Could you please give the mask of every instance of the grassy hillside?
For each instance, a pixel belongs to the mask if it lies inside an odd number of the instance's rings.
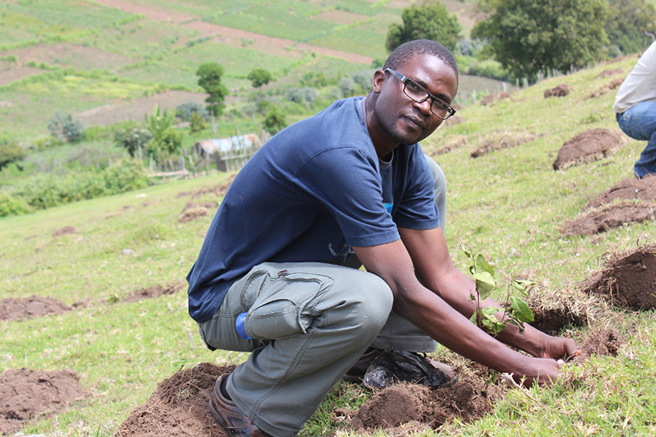
[[[189,101],[202,102],[205,97],[195,74],[199,64],[218,61],[225,69],[223,80],[230,91],[226,113],[233,113],[220,121],[232,131],[249,121],[254,91],[246,77],[253,68],[265,67],[276,79],[261,91],[272,100],[283,98],[288,87],[298,87],[303,75],[321,73],[336,86],[340,79],[371,68],[372,61],[385,58],[384,40],[390,23],[400,22],[401,11],[410,1],[306,1],[296,0],[269,2],[237,1],[173,1],[145,0],[137,2],[121,0],[10,0],[0,3],[0,117],[3,121],[0,131],[19,139],[25,147],[48,134],[47,125],[56,112],[70,113],[82,120],[86,126],[111,124],[124,119],[141,120],[157,103],[168,109]],[[462,78],[461,83],[462,95],[470,98],[472,91],[496,93],[500,82],[482,78]],[[449,0],[444,3],[462,21],[465,36],[473,23],[473,3]],[[185,97],[170,94],[170,90],[188,91]],[[296,121],[302,114],[292,113],[287,121]],[[324,107],[332,99],[322,95]]]
[[[205,350],[187,311],[185,290],[159,298],[126,303],[126,296],[145,287],[183,284],[185,276],[194,261],[215,208],[208,215],[186,223],[177,221],[193,191],[226,183],[227,175],[211,175],[95,200],[80,202],[27,215],[0,219],[0,298],[23,298],[33,295],[53,297],[77,308],[63,314],[20,321],[2,321],[0,371],[23,367],[43,370],[70,368],[77,372],[91,396],[51,419],[29,424],[23,433],[65,436],[109,436],[136,406],[146,401],[159,382],[181,368],[207,361],[221,365],[243,361],[245,354]],[[609,158],[555,172],[551,166],[562,143],[580,132],[595,127],[617,129],[611,109],[614,90],[590,98],[613,78],[597,78],[603,70],[618,69],[617,77],[627,73],[637,59],[631,57],[566,76],[549,79],[488,106],[474,105],[458,111],[464,122],[440,128],[423,146],[429,154],[456,143],[461,145],[448,153],[434,156],[446,172],[449,196],[446,234],[455,263],[464,269],[466,261],[457,248],[462,242],[485,254],[504,276],[529,276],[542,291],[577,290],[578,282],[602,266],[606,255],[654,240],[654,221],[623,226],[593,237],[563,237],[558,230],[563,221],[577,216],[588,201],[632,173],[632,165],[643,145],[628,139],[624,148]],[[656,323],[652,313],[616,312],[616,320],[589,320],[593,327],[612,325],[628,338],[617,357],[593,357],[588,363],[566,368],[566,384],[549,389],[513,390],[487,417],[470,424],[453,423],[442,428],[441,435],[653,435],[656,398]],[[491,137],[535,133],[535,140],[473,159],[469,153]],[[306,426],[303,436],[330,435],[336,426],[328,405]],[[574,91],[567,97],[544,99],[543,92],[561,83],[569,84]],[[220,201],[221,197],[207,192],[193,202]],[[563,332],[580,340],[590,327]],[[64,235],[54,234],[66,226],[74,228]]]

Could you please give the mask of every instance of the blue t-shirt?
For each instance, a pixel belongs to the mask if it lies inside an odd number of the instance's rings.
[[[286,128],[268,141],[245,165],[232,183],[211,224],[197,260],[187,277],[189,284],[189,311],[192,318],[201,323],[209,320],[218,309],[230,285],[256,265],[265,262],[310,262],[345,263],[353,253],[350,246],[363,247],[384,244],[400,239],[397,228],[430,229],[439,227],[439,216],[434,200],[434,183],[428,165],[418,144],[398,147],[394,152],[391,167],[382,172],[391,178],[392,196],[381,175],[381,165],[368,132],[360,106],[362,97],[337,101],[320,113]],[[391,199],[391,214],[385,204]]]

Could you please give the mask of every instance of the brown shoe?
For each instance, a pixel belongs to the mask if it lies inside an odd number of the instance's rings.
[[[222,383],[230,374],[223,374],[217,380],[209,401],[209,409],[211,414],[217,421],[229,434],[234,436],[257,437],[271,437],[269,434],[265,433],[252,423],[248,417],[237,407],[233,401],[228,399],[222,394],[221,389]]]

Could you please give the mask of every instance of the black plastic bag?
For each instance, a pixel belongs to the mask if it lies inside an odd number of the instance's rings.
[[[392,349],[383,351],[374,359],[368,368],[363,378],[364,385],[373,389],[379,389],[391,386],[400,381],[426,385],[432,390],[448,385],[452,380],[440,370],[434,367],[426,357],[416,353]]]

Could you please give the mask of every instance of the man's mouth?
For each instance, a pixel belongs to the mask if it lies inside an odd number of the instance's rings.
[[[419,118],[410,116],[405,116],[406,121],[415,129],[421,129],[421,130],[425,129],[426,125],[425,121]]]

